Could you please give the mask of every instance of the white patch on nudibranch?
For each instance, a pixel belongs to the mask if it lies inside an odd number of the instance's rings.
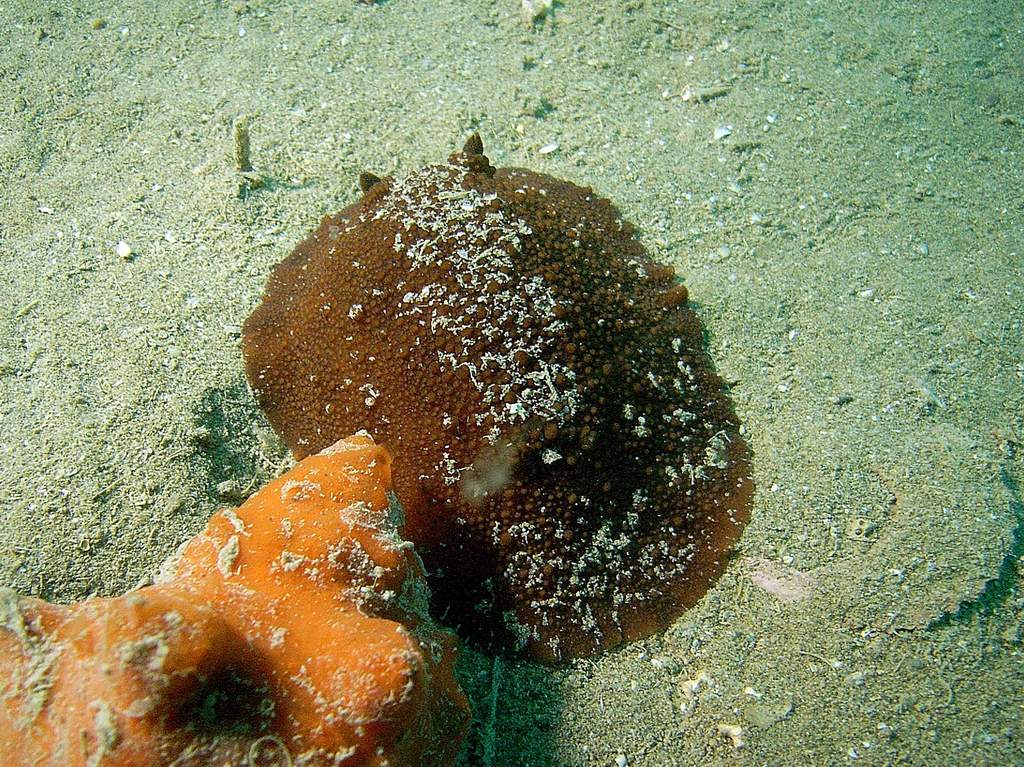
[[[398,253],[403,253],[411,265],[411,274],[447,261],[456,290],[436,281],[405,292],[395,310],[395,319],[423,315],[425,332],[438,339],[435,362],[440,373],[462,371],[479,394],[482,406],[475,418],[477,425],[490,421],[489,444],[494,444],[502,432],[535,417],[563,425],[574,419],[581,401],[574,370],[549,354],[568,326],[555,316],[556,296],[546,281],[537,275],[518,277],[513,255],[522,251],[523,239],[533,234],[527,222],[492,204],[498,197],[462,186],[468,171],[459,165],[433,165],[393,182],[374,210],[362,213],[362,221],[389,219],[398,229],[391,246]],[[467,469],[447,455],[435,466],[446,486],[457,483]],[[470,498],[486,492],[494,483],[476,479],[462,490]],[[487,349],[482,354],[472,347],[481,340]],[[455,345],[445,339],[457,338]]]

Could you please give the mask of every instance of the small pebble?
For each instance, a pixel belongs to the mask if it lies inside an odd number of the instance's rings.
[[[734,749],[738,750],[743,748],[745,744],[743,737],[743,729],[739,725],[717,724],[717,734],[723,738],[728,738],[731,742]]]
[[[236,480],[228,479],[217,484],[216,489],[217,496],[223,501],[232,502],[240,502],[246,500],[246,494],[244,490]]]
[[[116,245],[116,254],[124,260],[130,260],[133,255],[132,247],[126,242],[122,240]]]
[[[846,537],[858,541],[869,541],[871,537],[880,526],[868,519],[858,517],[850,520],[846,527]]]
[[[543,20],[550,12],[554,3],[553,0],[522,0],[521,5],[524,18],[529,25]]]
[[[679,665],[673,658],[666,656],[661,655],[650,658],[650,663],[655,669],[665,671],[671,674],[679,673],[680,670]]]
[[[615,758],[616,767],[627,767],[628,763],[627,757],[623,754],[619,753]]]
[[[791,700],[787,699],[773,704],[754,702],[743,707],[743,715],[747,722],[759,729],[767,729],[788,718],[793,714],[793,704]]]
[[[716,128],[713,135],[714,141],[719,141],[731,135],[733,129],[732,125],[722,125]]]
[[[860,687],[864,686],[867,677],[867,673],[863,671],[856,671],[849,674],[845,677],[845,681],[850,685],[856,687]]]
[[[846,537],[854,540],[863,541],[869,541],[877,529],[877,525],[873,522],[864,518],[853,518],[847,525],[845,532]]]
[[[200,425],[193,430],[190,435],[191,438],[194,443],[202,447],[210,447],[213,443],[213,435],[210,429],[206,426]]]

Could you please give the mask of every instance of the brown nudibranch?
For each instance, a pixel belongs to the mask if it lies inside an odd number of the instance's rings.
[[[248,378],[272,425],[299,458],[356,429],[366,429],[395,454],[394,486],[408,513],[407,533],[426,563],[440,619],[478,637],[492,632],[543,660],[583,656],[663,628],[703,594],[720,572],[749,515],[753,487],[749,452],[731,403],[703,345],[701,325],[672,269],[651,259],[616,209],[592,190],[530,170],[492,167],[476,134],[459,154],[398,179],[361,175],[362,199],[328,218],[271,273],[262,302],[244,324],[244,348]]]

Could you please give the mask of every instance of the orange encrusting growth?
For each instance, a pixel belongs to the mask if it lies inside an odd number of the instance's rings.
[[[390,456],[367,436],[355,435],[303,461],[237,509],[222,511],[166,565],[158,583],[114,599],[93,599],[66,608],[0,590],[0,765],[19,766],[108,767],[139,765],[208,766],[226,764],[363,765],[384,766],[449,764],[457,753],[468,722],[468,703],[453,677],[454,638],[428,622],[423,569],[411,545],[398,537],[399,510],[390,497]]]

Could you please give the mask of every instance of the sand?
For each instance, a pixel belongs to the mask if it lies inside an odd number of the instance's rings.
[[[69,3],[5,0],[0,18],[0,584],[59,602],[118,593],[140,583],[214,512],[280,472],[289,459],[251,400],[242,371],[239,327],[258,299],[268,272],[323,215],[354,200],[360,170],[394,174],[446,156],[478,129],[493,164],[527,166],[592,186],[616,202],[652,251],[683,274],[754,450],[757,494],[752,521],[727,572],[705,599],[662,635],[556,672],[466,651],[462,666],[477,718],[463,764],[529,767],[808,764],[1024,764],[1023,594],[1024,308],[1024,7],[1016,0],[911,4],[769,0],[718,3],[566,0],[533,26],[523,20],[519,0],[389,0],[380,4],[251,2]],[[234,169],[233,123],[250,118],[256,188]]]

